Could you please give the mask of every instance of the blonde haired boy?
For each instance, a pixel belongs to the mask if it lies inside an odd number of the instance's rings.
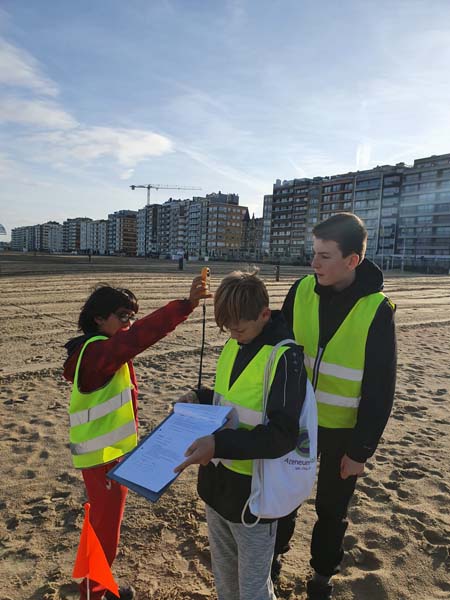
[[[276,600],[270,573],[277,525],[276,520],[262,520],[250,529],[241,523],[241,515],[250,493],[253,458],[277,458],[294,449],[298,438],[298,422],[305,394],[306,378],[301,349],[294,343],[282,345],[276,356],[267,409],[268,422],[261,425],[264,370],[274,345],[292,336],[280,311],[270,310],[267,289],[257,273],[235,271],[223,279],[214,296],[215,320],[221,331],[227,331],[230,336],[221,353],[217,365],[214,390],[203,389],[194,396],[192,391],[183,398],[187,401],[197,400],[202,403],[226,404],[235,407],[239,417],[238,429],[225,428],[212,435],[197,439],[186,451],[187,459],[177,469],[181,470],[192,464],[200,464],[198,479],[198,493],[205,502],[213,572],[219,600]],[[256,520],[247,508],[245,518],[246,523]],[[216,465],[210,460],[214,458],[221,459]]]

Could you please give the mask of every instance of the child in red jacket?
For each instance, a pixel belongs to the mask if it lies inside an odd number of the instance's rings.
[[[79,317],[78,326],[83,335],[72,339],[65,345],[69,354],[64,366],[64,377],[74,383],[71,399],[70,413],[71,429],[71,449],[75,466],[81,469],[89,501],[91,505],[90,518],[110,566],[117,553],[127,489],[106,477],[109,470],[114,467],[124,454],[135,446],[137,438],[137,383],[132,361],[134,357],[164,337],[184,321],[198,304],[200,299],[209,297],[207,286],[199,276],[193,280],[188,299],[174,301],[133,323],[138,309],[138,301],[130,290],[103,285],[98,286],[85,302]],[[116,598],[94,581],[89,582],[91,600]],[[136,597],[132,586],[120,588],[120,599],[130,600]],[[87,596],[86,579],[80,585],[80,600],[85,600]]]

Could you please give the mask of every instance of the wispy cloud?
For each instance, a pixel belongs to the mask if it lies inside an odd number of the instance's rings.
[[[53,156],[59,159],[63,157],[72,158],[83,163],[107,157],[113,157],[121,167],[133,168],[137,163],[148,158],[165,154],[173,150],[173,144],[167,137],[144,130],[134,129],[123,129],[104,127],[86,127],[80,126],[75,129],[60,132],[57,136],[53,135],[36,137],[40,142],[49,146],[49,150]]]
[[[254,177],[223,162],[192,147],[184,146],[179,146],[178,149],[195,161],[201,164],[207,169],[235,182],[245,186],[254,191],[260,194],[267,193],[264,183],[260,178]]]
[[[119,128],[91,125],[80,122],[57,101],[53,98],[42,98],[42,94],[55,97],[59,89],[52,81],[41,75],[41,70],[36,60],[26,52],[0,39],[0,82],[15,88],[0,99],[0,124],[14,124],[20,128],[20,144],[13,141],[17,134],[9,140],[14,147],[18,156],[24,157],[28,154],[28,160],[49,164],[52,168],[64,170],[66,163],[70,162],[72,168],[74,161],[80,165],[104,159],[111,159],[124,169],[117,177],[124,179],[131,177],[135,166],[142,161],[174,151],[172,142],[168,137],[143,129]],[[6,176],[11,170],[5,167],[0,170],[0,175]],[[25,91],[29,98],[22,97]]]
[[[55,102],[46,100],[34,99],[26,100],[12,96],[0,98],[0,123],[14,123],[22,125],[30,125],[40,129],[72,129],[78,125],[76,120]]]
[[[5,85],[29,89],[37,93],[49,96],[55,96],[59,93],[57,85],[43,74],[37,61],[27,52],[14,46],[3,39],[0,39],[0,83]]]

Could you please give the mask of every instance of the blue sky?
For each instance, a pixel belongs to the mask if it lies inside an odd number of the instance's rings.
[[[241,203],[260,216],[264,194],[270,193],[274,180],[327,175],[450,152],[450,4],[447,0],[321,0],[46,0],[2,0],[0,9],[0,222],[8,228],[79,216],[105,218],[109,212],[124,208],[137,209],[145,205],[145,190],[130,191],[129,185],[155,183],[201,187],[201,192],[153,191],[152,200],[162,202],[169,197],[189,197],[219,190],[239,193]]]

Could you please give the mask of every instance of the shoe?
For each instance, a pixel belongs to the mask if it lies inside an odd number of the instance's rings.
[[[279,555],[274,555],[272,562],[271,569],[271,575],[272,583],[275,584],[278,582],[280,576],[282,564]]]
[[[332,600],[332,595],[333,587],[331,583],[326,584],[322,583],[313,580],[307,581],[307,600]]]
[[[131,586],[119,586],[119,600],[133,600],[136,598],[136,594],[135,589]],[[114,595],[111,591],[107,591],[103,597],[104,600],[117,600],[117,596]]]

